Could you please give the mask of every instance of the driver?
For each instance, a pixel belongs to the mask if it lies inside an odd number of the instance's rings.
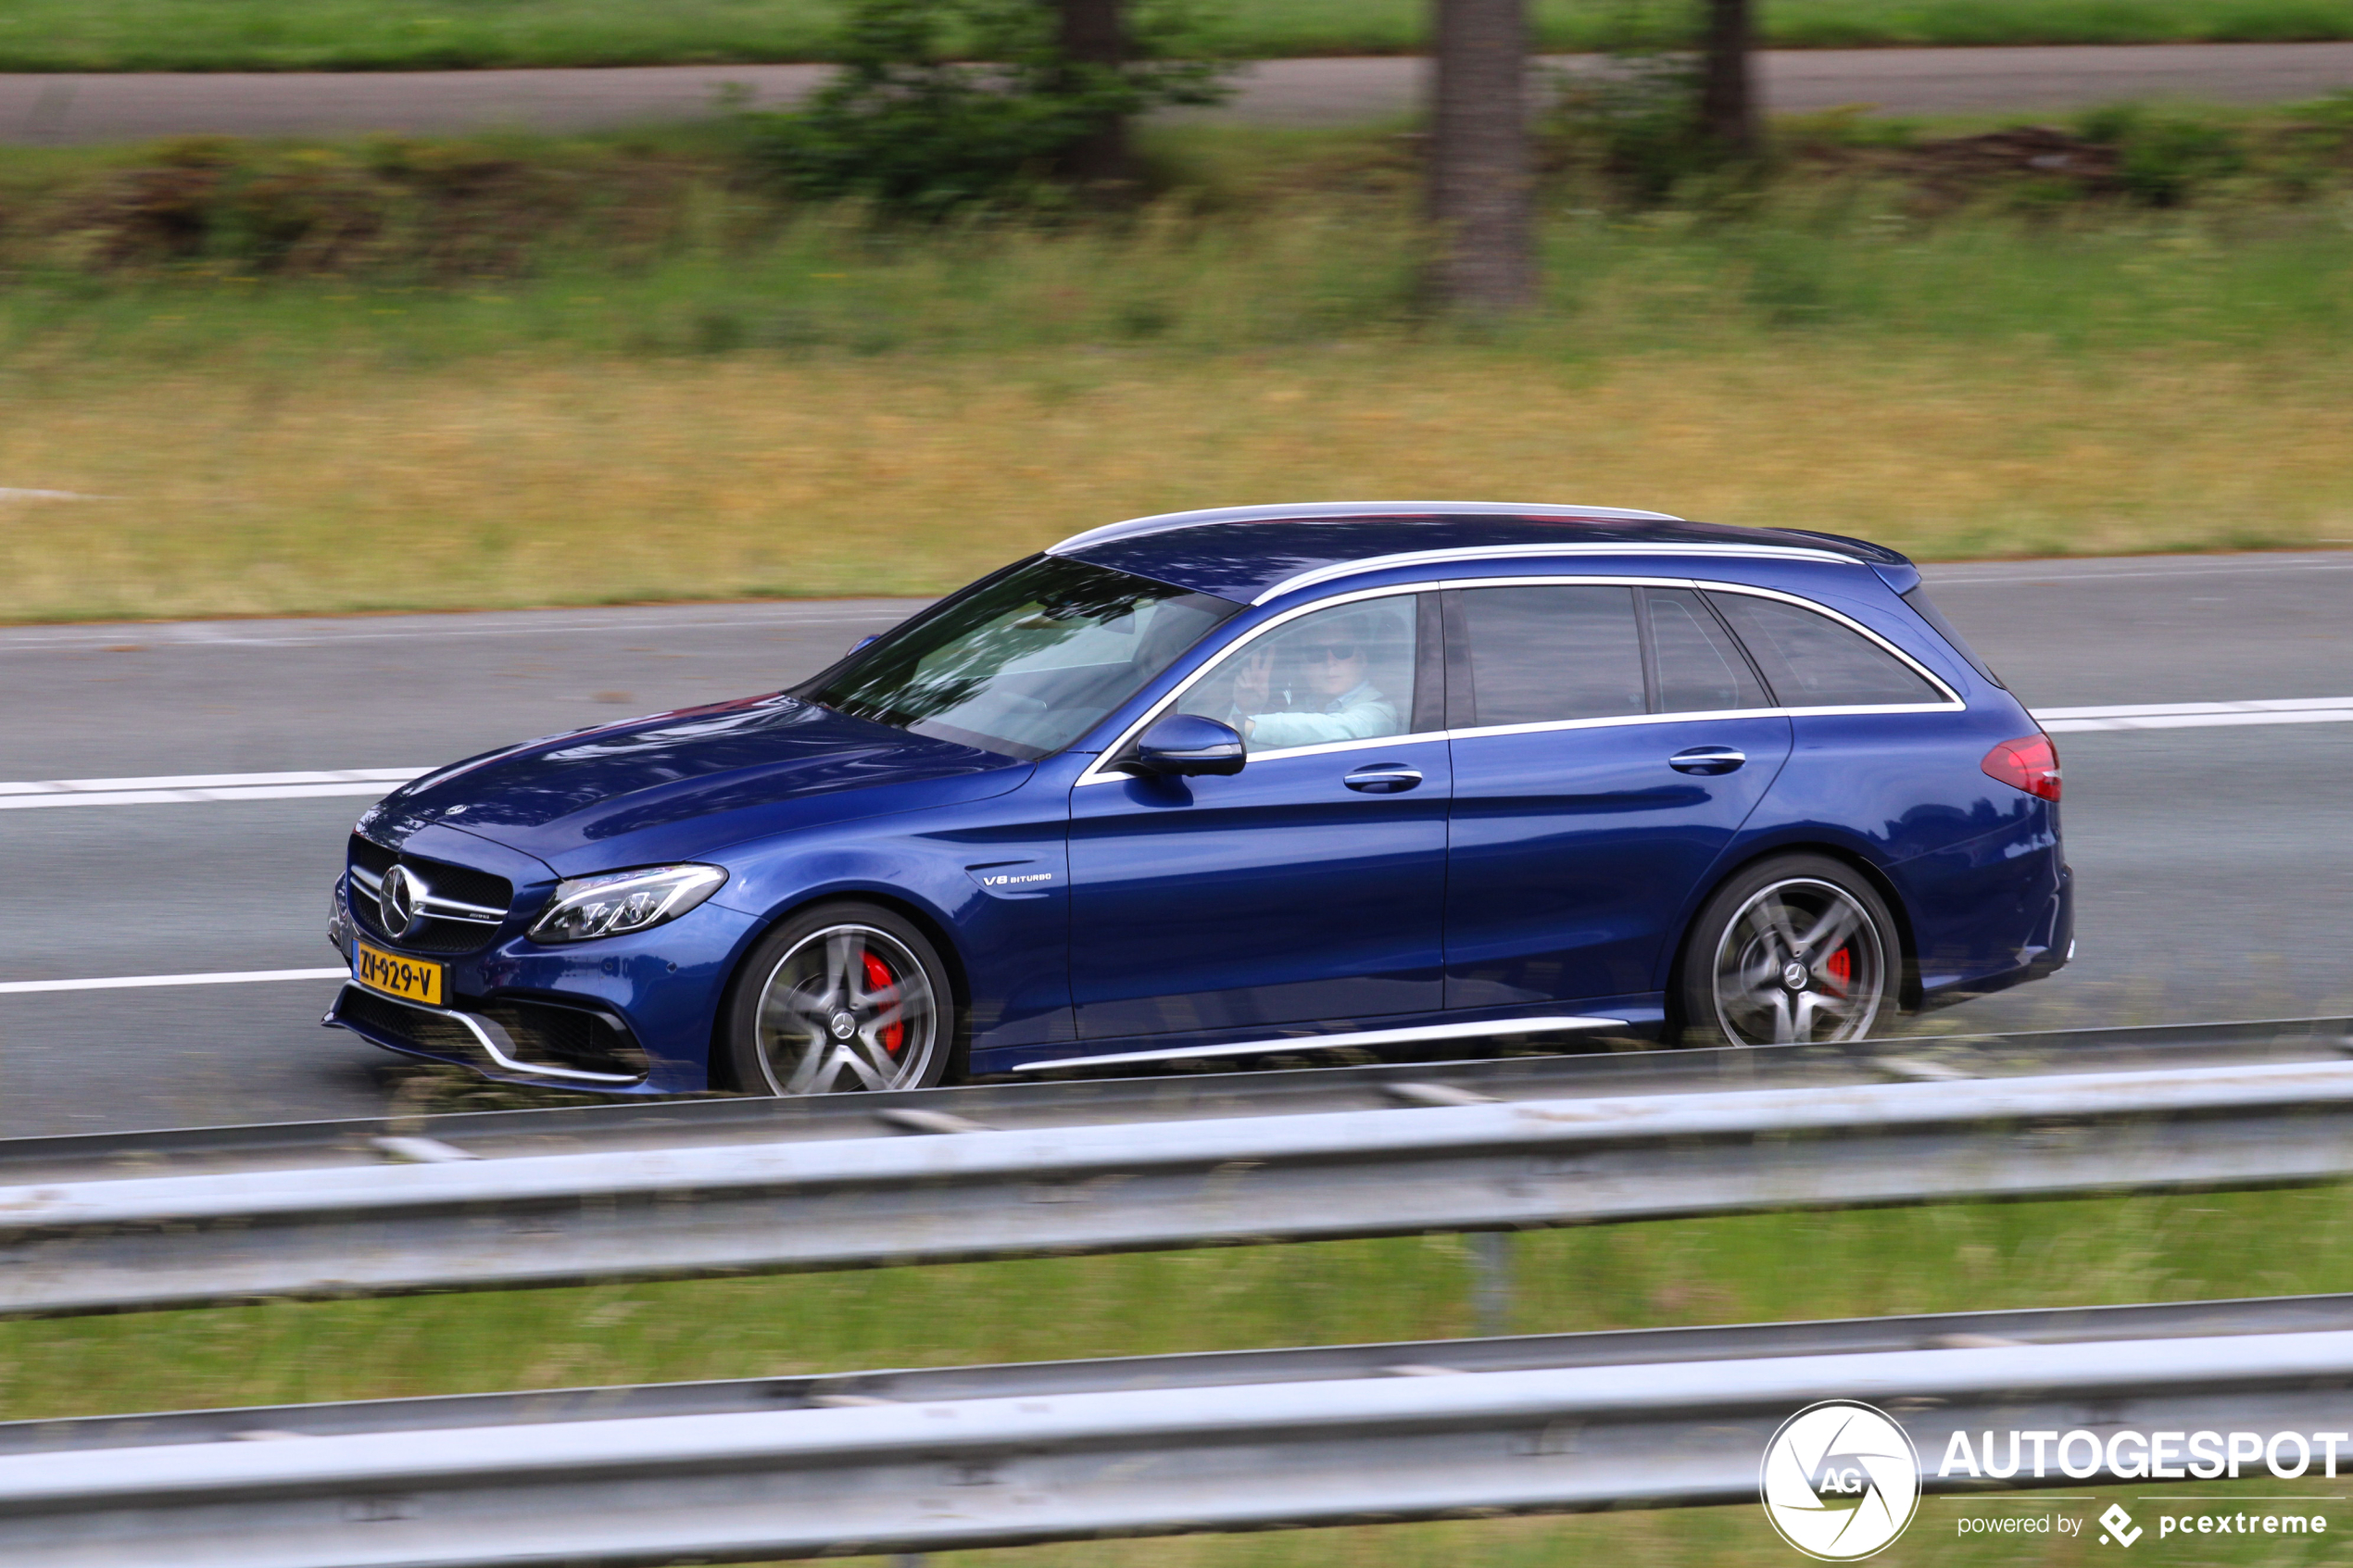
[[[1253,749],[1273,749],[1398,734],[1399,719],[1394,702],[1369,681],[1368,627],[1358,617],[1326,625],[1302,628],[1297,639],[1282,640],[1280,648],[1263,646],[1241,654],[1232,686],[1233,723]],[[1279,650],[1294,672],[1289,709],[1277,709],[1271,690],[1276,659]]]

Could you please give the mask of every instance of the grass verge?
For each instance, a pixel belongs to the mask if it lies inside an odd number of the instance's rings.
[[[371,1302],[268,1306],[0,1326],[0,1411],[12,1418],[637,1381],[1458,1336],[1471,1332],[1467,1257],[1458,1237],[1428,1238]],[[1516,1239],[1516,1333],[2353,1290],[2353,1189],[2322,1187],[2268,1193],[2149,1197],[1719,1219],[1529,1234]],[[1136,1543],[1102,1543],[948,1558],[974,1568],[1116,1564],[1130,1568],[1280,1568],[1321,1564],[1786,1562],[1754,1508]],[[1894,1562],[2014,1562],[2015,1541],[1995,1548],[1950,1537],[1952,1504],[1930,1503]],[[2270,1556],[2203,1556],[2201,1562],[2309,1562],[2267,1540]]]
[[[0,474],[8,485],[97,497],[0,499],[0,618],[35,621],[939,592],[1070,533],[1125,515],[1277,498],[1457,495],[1644,506],[1712,520],[1856,533],[1925,558],[2305,546],[2353,537],[2353,369],[2337,351],[2148,349],[2088,358],[2034,347],[1894,349],[1865,339],[1548,363],[1493,350],[1342,345],[1205,359],[1176,352],[1114,351],[925,363],[606,360],[522,352],[446,367],[392,371],[332,357],[100,376],[21,371],[0,380]]]
[[[834,0],[668,0],[661,6],[628,6],[617,0],[507,0],[496,5],[455,5],[444,0],[17,0],[0,14],[0,71],[404,69],[764,62],[824,58],[839,16]],[[1778,48],[2316,40],[2353,37],[2353,0],[1775,0],[1759,17],[1766,44]],[[1234,55],[1256,57],[1420,52],[1428,42],[1428,0],[1258,0],[1222,8],[1214,31]],[[1539,48],[1576,51],[1607,47],[1624,28],[1626,6],[1583,0],[1531,0],[1532,34]],[[1662,19],[1674,8],[1655,3],[1645,9]]]
[[[1545,304],[1504,331],[1444,326],[1418,309],[1410,147],[1391,138],[1192,134],[1158,144],[1171,194],[1120,220],[987,220],[919,232],[776,203],[700,141],[402,143],[40,155],[0,168],[0,619],[101,619],[941,591],[1024,551],[1107,519],[1191,506],[1385,494],[1520,497],[1648,506],[1709,519],[1855,532],[1926,557],[2304,546],[2353,539],[2353,257],[2342,128],[2308,145],[2286,131],[2194,185],[2196,204],[2155,208],[2089,184],[2056,194],[2039,168],[1963,177],[1986,143],[1847,146],[1828,125],[1818,162],[1769,187],[1632,212],[1603,206],[1567,174],[1548,197]]]

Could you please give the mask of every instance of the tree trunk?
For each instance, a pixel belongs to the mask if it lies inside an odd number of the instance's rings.
[[[1126,40],[1122,0],[1059,0],[1059,42],[1064,57],[1075,64],[1117,69],[1126,63]],[[1082,184],[1101,188],[1124,186],[1132,177],[1126,123],[1122,118],[1107,119],[1063,156],[1063,173]]]
[[[1436,0],[1437,60],[1428,179],[1428,211],[1438,232],[1439,251],[1429,281],[1433,301],[1442,307],[1496,315],[1531,306],[1535,295],[1526,100],[1526,26],[1524,0]]]
[[[1708,0],[1708,18],[1705,42],[1700,120],[1703,136],[1718,151],[1742,157],[1756,152],[1759,137],[1751,78],[1753,34],[1751,0]]]

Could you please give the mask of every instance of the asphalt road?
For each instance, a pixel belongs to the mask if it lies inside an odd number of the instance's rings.
[[[512,125],[558,132],[698,118],[713,112],[723,89],[740,84],[757,105],[789,103],[824,78],[821,65],[772,65],[377,73],[0,74],[0,142],[49,144],[132,140],[197,132],[276,136],[393,132],[430,134]],[[1890,115],[2062,110],[2137,98],[2262,103],[2309,98],[2353,82],[2353,43],[1891,50],[1768,51],[1759,56],[1760,86],[1768,109],[1790,113],[1869,102]],[[1277,126],[1348,125],[1403,118],[1420,104],[1427,62],[1407,56],[1261,61],[1247,73],[1234,100],[1201,118]],[[1586,69],[1591,60],[1564,56],[1545,65]]]
[[[0,782],[426,766],[513,738],[783,684],[913,608],[908,602],[860,602],[0,630],[0,680],[9,694]],[[2082,884],[2078,964],[2055,980],[1937,1015],[1939,1027],[2208,1019],[2353,1009],[2345,933],[2353,929],[2353,722],[2066,734],[2068,846]],[[0,810],[0,983],[333,967],[322,935],[327,890],[361,798],[347,797]],[[2353,695],[2353,552],[2342,554],[1984,564],[1930,569],[1938,601],[2035,708]],[[370,1113],[386,1103],[379,1052],[315,1024],[334,983],[292,982],[0,995],[0,1135]]]

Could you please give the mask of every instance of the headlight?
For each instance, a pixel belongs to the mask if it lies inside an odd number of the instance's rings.
[[[526,933],[532,940],[546,943],[572,942],[645,930],[682,915],[704,901],[726,881],[727,872],[717,867],[689,864],[616,872],[563,881],[557,886],[549,903]]]
[[[331,892],[331,906],[327,932],[329,942],[348,960],[351,927],[346,902],[346,884],[345,877],[339,875]]]

